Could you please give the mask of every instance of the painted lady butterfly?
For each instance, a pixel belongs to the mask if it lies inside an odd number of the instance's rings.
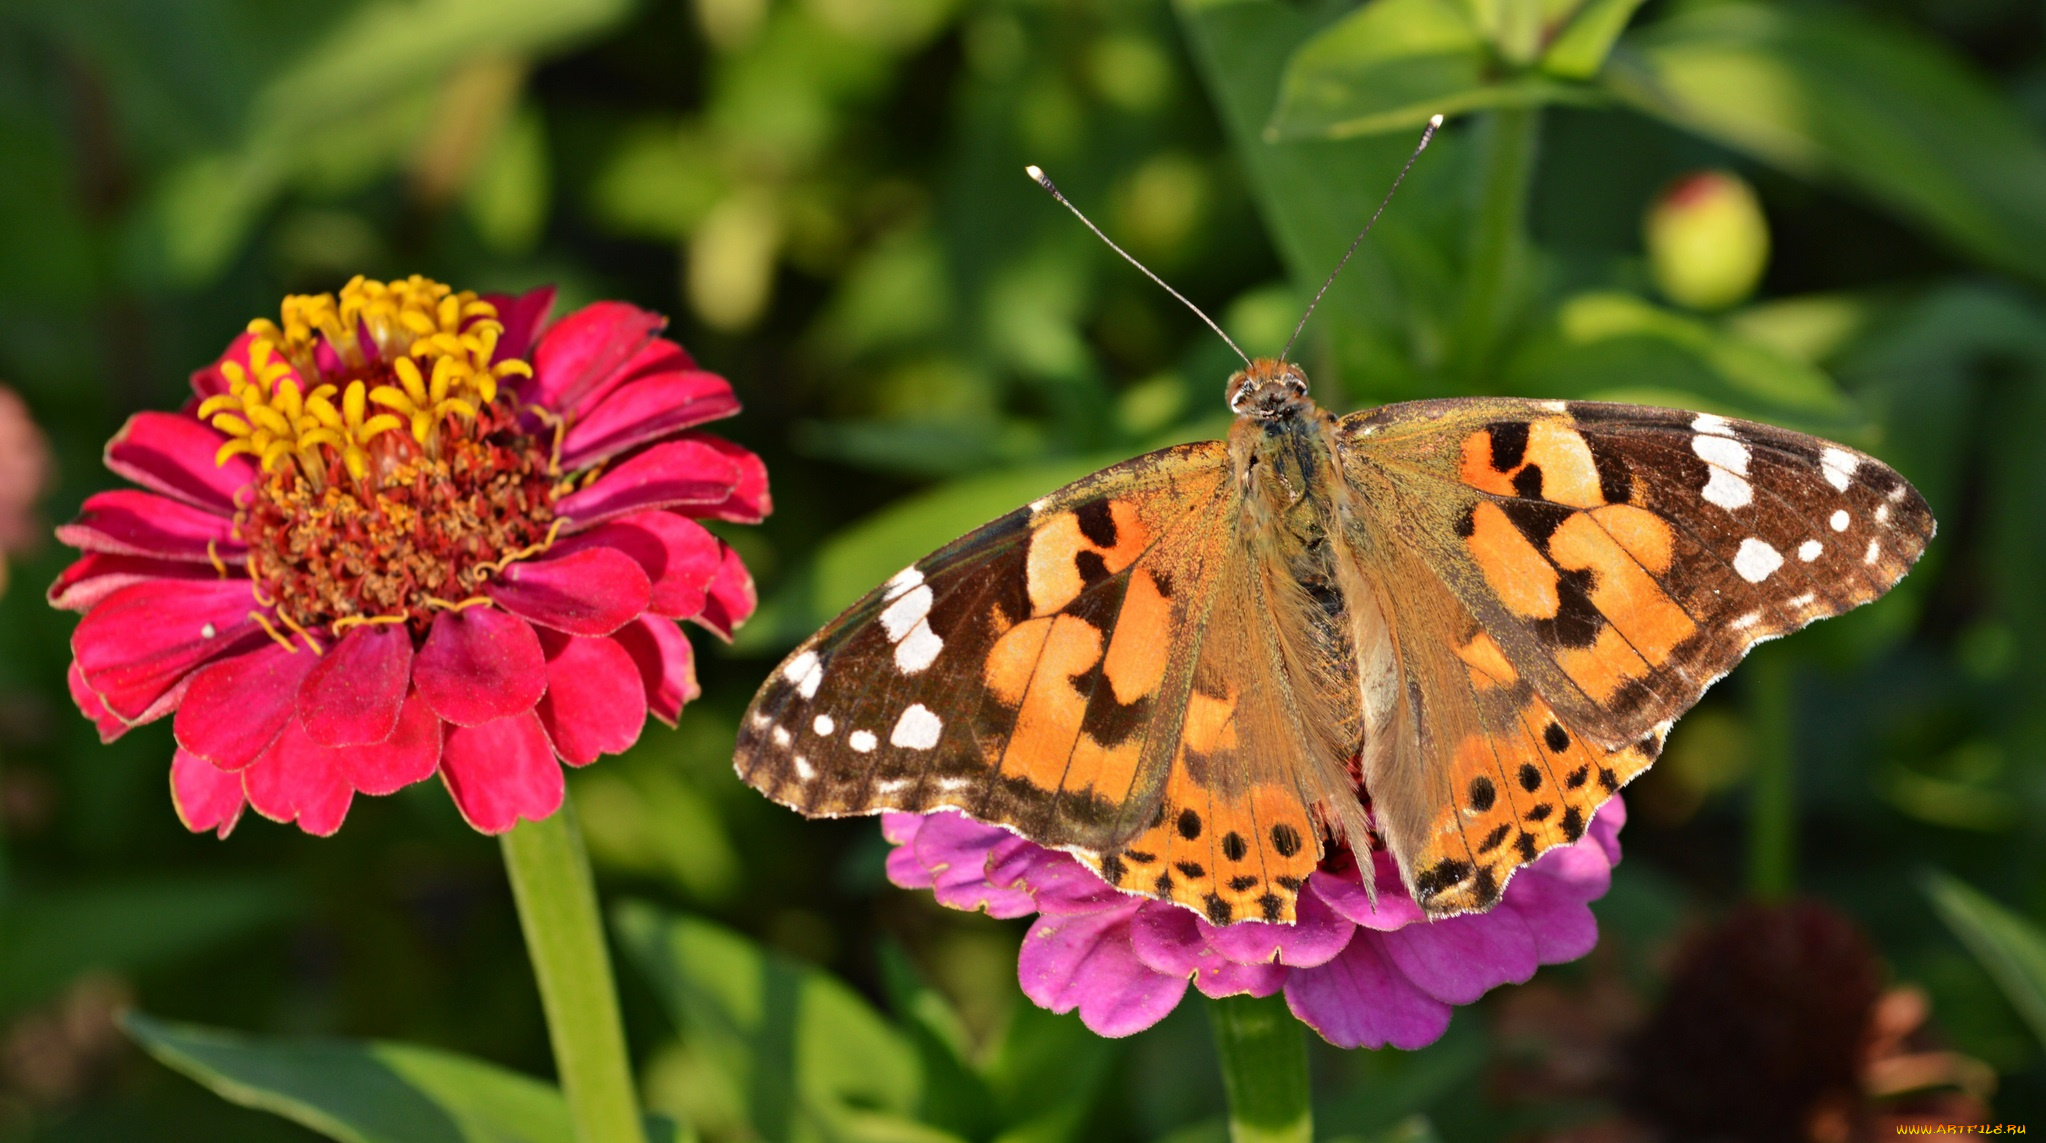
[[[1755,644],[1879,598],[1912,567],[1935,531],[1927,503],[1897,472],[1864,453],[1768,425],[1645,406],[1495,398],[1414,401],[1336,418],[1309,399],[1303,371],[1282,358],[1252,361],[1225,390],[1237,418],[1227,439],[1165,449],[1103,470],[976,530],[902,571],[800,646],[765,682],[742,721],[734,764],[742,778],[776,801],[813,817],[953,808],[1075,855],[1120,889],[1189,906],[1216,923],[1293,920],[1297,892],[1334,838],[1373,839],[1389,850],[1415,900],[1435,917],[1489,909],[1519,866],[1580,836],[1602,803],[1654,762],[1669,726]]]

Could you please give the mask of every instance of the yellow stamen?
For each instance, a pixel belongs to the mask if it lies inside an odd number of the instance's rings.
[[[298,648],[292,639],[278,632],[261,612],[252,610],[248,613],[249,617],[258,623],[264,630],[266,634],[281,646],[289,653],[297,654]]]
[[[458,612],[476,606],[489,606],[494,602],[487,597],[478,595],[469,597],[459,602],[452,602],[435,597],[428,596],[423,599],[424,604],[431,609],[454,611]]]

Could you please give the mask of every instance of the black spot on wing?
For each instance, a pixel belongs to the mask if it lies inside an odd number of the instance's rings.
[[[1282,857],[1291,857],[1299,852],[1303,844],[1303,840],[1297,830],[1291,825],[1282,823],[1272,827],[1270,834],[1274,847]]]
[[[1570,743],[1569,735],[1559,723],[1551,721],[1544,730],[1544,741],[1551,752],[1560,754],[1569,749]]]
[[[1596,585],[1596,573],[1591,569],[1558,570],[1558,612],[1553,618],[1535,620],[1533,625],[1538,637],[1553,646],[1580,648],[1595,645],[1605,624],[1605,618],[1590,598],[1590,593]]]
[[[1226,858],[1233,862],[1242,861],[1248,852],[1248,847],[1244,838],[1235,831],[1231,831],[1225,835],[1222,844],[1222,849]]]
[[[1542,784],[1542,773],[1540,768],[1531,763],[1524,763],[1519,767],[1518,776],[1519,783],[1524,790],[1531,793],[1539,790]]]
[[[1546,551],[1548,541],[1558,527],[1573,514],[1573,509],[1536,499],[1508,499],[1500,502],[1500,506],[1514,526],[1538,549]]]
[[[1176,821],[1176,827],[1181,836],[1188,840],[1197,840],[1202,831],[1202,821],[1197,812],[1190,808],[1182,810]]]
[[[1525,498],[1538,499],[1543,498],[1543,478],[1540,466],[1535,464],[1529,464],[1513,477],[1512,485],[1518,495]]]
[[[1075,510],[1075,516],[1082,534],[1089,542],[1103,549],[1115,548],[1118,531],[1110,509],[1109,499],[1102,498],[1089,501]]]
[[[1500,421],[1488,425],[1487,429],[1490,440],[1490,458],[1493,469],[1500,472],[1508,472],[1520,465],[1525,455],[1529,432],[1529,424],[1523,421]]]
[[[1090,549],[1078,552],[1073,558],[1075,568],[1085,586],[1090,588],[1108,578],[1110,574],[1104,559],[1099,553]]]
[[[1468,788],[1468,803],[1471,809],[1480,813],[1489,811],[1495,803],[1496,789],[1490,777],[1480,775],[1471,779]]]

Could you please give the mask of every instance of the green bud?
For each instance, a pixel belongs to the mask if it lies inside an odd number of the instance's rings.
[[[1700,310],[1722,309],[1743,301],[1753,293],[1768,263],[1770,240],[1766,219],[1750,184],[1728,171],[1693,172],[1674,181],[1659,195],[1645,219],[1644,234],[1653,279],[1662,294],[1679,305]]]

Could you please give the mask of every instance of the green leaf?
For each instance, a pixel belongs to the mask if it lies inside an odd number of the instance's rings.
[[[797,1143],[841,1139],[925,1143],[956,1138],[911,1120],[922,1098],[923,1076],[915,1049],[858,995],[827,973],[758,946],[739,934],[701,919],[666,913],[645,903],[627,903],[616,909],[614,921],[621,945],[652,982],[684,1036],[707,1051],[745,1093],[749,1120],[760,1137]]]
[[[1697,318],[1667,310],[1630,294],[1591,291],[1564,301],[1549,326],[1527,341],[1505,368],[1505,382],[1510,391],[1531,396],[1628,401],[1708,410],[1775,422],[1841,439],[1866,431],[1865,419],[1826,374],[1808,363],[1762,343],[1731,336]]]
[[[1568,79],[1589,79],[1599,72],[1624,28],[1644,0],[1592,0],[1552,40],[1540,60],[1540,67],[1549,74]]]
[[[1730,3],[1695,7],[1626,35],[1603,75],[1611,90],[1640,109],[1799,174],[1842,181],[1987,263],[2046,281],[2046,149],[2038,135],[1982,77],[1929,40],[1893,33],[1848,9]]]
[[[291,914],[292,894],[284,883],[267,879],[184,879],[13,893],[0,906],[0,1018],[43,997],[89,969],[136,972],[180,960]]]
[[[152,1056],[234,1103],[279,1115],[344,1143],[577,1143],[566,1105],[556,1089],[536,1079],[458,1054],[404,1044],[368,1041],[263,1038],[128,1013],[123,1026]],[[676,1140],[673,1124],[649,1122],[649,1135],[656,1140]]]
[[[1435,114],[1453,115],[1477,109],[1597,98],[1591,91],[1538,74],[1501,77],[1487,41],[1471,21],[1467,6],[1454,0],[1374,0],[1303,44],[1287,68],[1278,108],[1269,130],[1271,137],[1346,137],[1419,127]]]
[[[2046,1045],[2046,931],[1958,880],[1937,871],[1924,875],[1920,883],[1943,921],[1982,964],[2042,1042]]]

